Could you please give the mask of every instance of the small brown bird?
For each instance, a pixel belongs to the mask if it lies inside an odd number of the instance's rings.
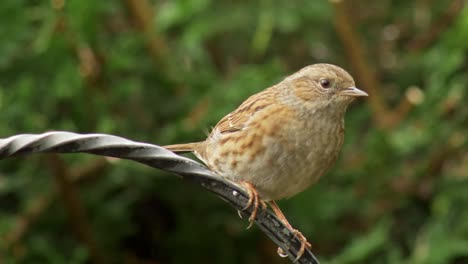
[[[250,196],[248,207],[253,206],[253,212],[249,219],[252,224],[256,216],[259,204],[265,207],[264,201],[268,202],[275,213],[298,237],[302,242],[298,257],[302,255],[306,247],[311,247],[305,237],[291,226],[275,202],[277,200],[290,197],[306,189],[326,173],[337,158],[344,140],[344,117],[347,107],[356,97],[367,96],[365,92],[356,88],[353,78],[342,68],[329,64],[317,64],[308,66],[289,76],[279,83],[250,97],[235,110],[219,121],[205,141],[200,142],[165,146],[170,150],[176,152],[192,152],[212,170],[224,178],[239,184],[246,188]]]

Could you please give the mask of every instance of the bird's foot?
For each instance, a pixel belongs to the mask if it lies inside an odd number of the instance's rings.
[[[310,249],[311,247],[311,245],[307,240],[303,234],[299,231],[295,229],[291,229],[291,231],[294,235],[297,239],[298,238],[301,243],[301,245],[294,262],[298,261],[302,256],[304,253],[306,249]],[[288,255],[287,254],[283,249],[279,247],[277,251],[280,256],[282,257],[286,257]]]
[[[291,232],[294,236],[300,240],[301,244],[301,246],[297,254],[297,256],[295,260],[296,262],[303,255],[306,249],[310,249],[311,248],[311,244],[307,242],[307,240],[305,237],[301,232],[296,229],[294,229],[280,209],[278,205],[277,205],[275,201],[270,201],[268,202],[276,215],[284,224]],[[278,254],[283,257],[288,255],[287,254],[282,248],[278,248]]]
[[[292,231],[295,237],[297,237],[301,243],[301,246],[298,252],[297,256],[295,260],[296,261],[303,255],[306,249],[311,249],[311,245],[307,240],[305,236],[299,231],[295,229],[292,229]]]
[[[267,206],[265,202],[260,198],[258,193],[254,185],[248,182],[242,182],[241,185],[246,188],[247,191],[249,196],[249,199],[247,205],[241,210],[246,210],[252,207],[252,212],[249,218],[248,217],[249,222],[249,226],[246,228],[248,229],[252,226],[257,216],[259,206],[261,205],[262,209],[266,210]],[[240,212],[239,215],[241,216]]]

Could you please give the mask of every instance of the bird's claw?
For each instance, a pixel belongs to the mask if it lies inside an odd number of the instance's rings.
[[[259,205],[261,205],[263,210],[266,210],[267,206],[265,202],[261,200],[257,191],[254,186],[250,183],[246,182],[241,183],[246,189],[248,193],[249,197],[247,204],[242,210],[246,210],[252,207],[252,212],[248,219],[249,220],[249,224],[247,228],[248,230],[252,226],[257,216]]]
[[[298,238],[301,243],[301,246],[297,254],[297,256],[294,262],[298,261],[302,256],[304,253],[307,247],[307,249],[311,249],[311,245],[307,240],[303,234],[299,231],[295,229],[293,229],[292,232],[294,234],[295,238]]]
[[[294,234],[295,238],[297,238],[300,240],[301,244],[301,246],[294,261],[294,263],[298,261],[302,256],[304,253],[307,247],[307,249],[311,249],[311,245],[302,234],[297,230],[293,229],[292,232]],[[277,252],[280,257],[286,257],[289,255],[280,247],[278,247]]]

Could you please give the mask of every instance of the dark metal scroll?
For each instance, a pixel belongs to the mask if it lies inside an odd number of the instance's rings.
[[[199,163],[192,160],[175,154],[160,146],[132,141],[124,138],[105,134],[79,134],[68,132],[61,132],[57,131],[40,134],[22,134],[0,140],[0,160],[14,156],[35,153],[86,153],[132,160],[156,168],[174,173],[196,182],[205,188],[214,193],[238,210],[244,209],[248,201],[248,195],[238,186],[218,176]],[[296,259],[301,243],[291,232],[274,214],[269,211],[259,208],[259,213],[255,222],[262,231],[287,254],[292,261]],[[303,255],[295,262],[318,264],[318,261],[310,250],[306,249]],[[251,207],[242,212],[248,216],[251,212]]]

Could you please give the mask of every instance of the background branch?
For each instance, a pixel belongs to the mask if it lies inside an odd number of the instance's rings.
[[[153,58],[155,62],[160,63],[162,58],[167,54],[168,48],[166,42],[162,36],[156,36],[154,30],[154,26],[153,26],[155,18],[153,7],[148,0],[124,0],[124,1],[130,12],[131,17],[137,29],[143,33],[146,39],[147,43],[148,52]]]
[[[439,18],[431,24],[428,30],[418,35],[408,43],[407,48],[414,51],[418,51],[426,48],[436,41],[443,32],[451,25],[463,8],[465,4],[466,0],[454,0],[447,8]]]
[[[92,229],[87,217],[84,207],[81,202],[78,193],[78,191],[71,180],[70,174],[63,160],[58,155],[54,154],[48,156],[46,159],[52,171],[57,187],[61,199],[64,204],[64,207],[69,219],[78,238],[85,246],[90,254],[92,261],[97,264],[106,263],[105,258],[98,248],[97,244],[92,234]]]
[[[386,129],[393,128],[403,120],[412,108],[413,105],[404,96],[395,110],[389,109],[379,89],[381,85],[378,80],[377,75],[366,60],[366,55],[364,46],[360,41],[358,31],[353,27],[353,23],[350,18],[350,13],[347,8],[347,1],[337,0],[330,1],[335,11],[334,17],[336,30],[351,64],[353,73],[354,73],[358,82],[370,95],[368,99],[373,115],[374,123],[382,129]]]

